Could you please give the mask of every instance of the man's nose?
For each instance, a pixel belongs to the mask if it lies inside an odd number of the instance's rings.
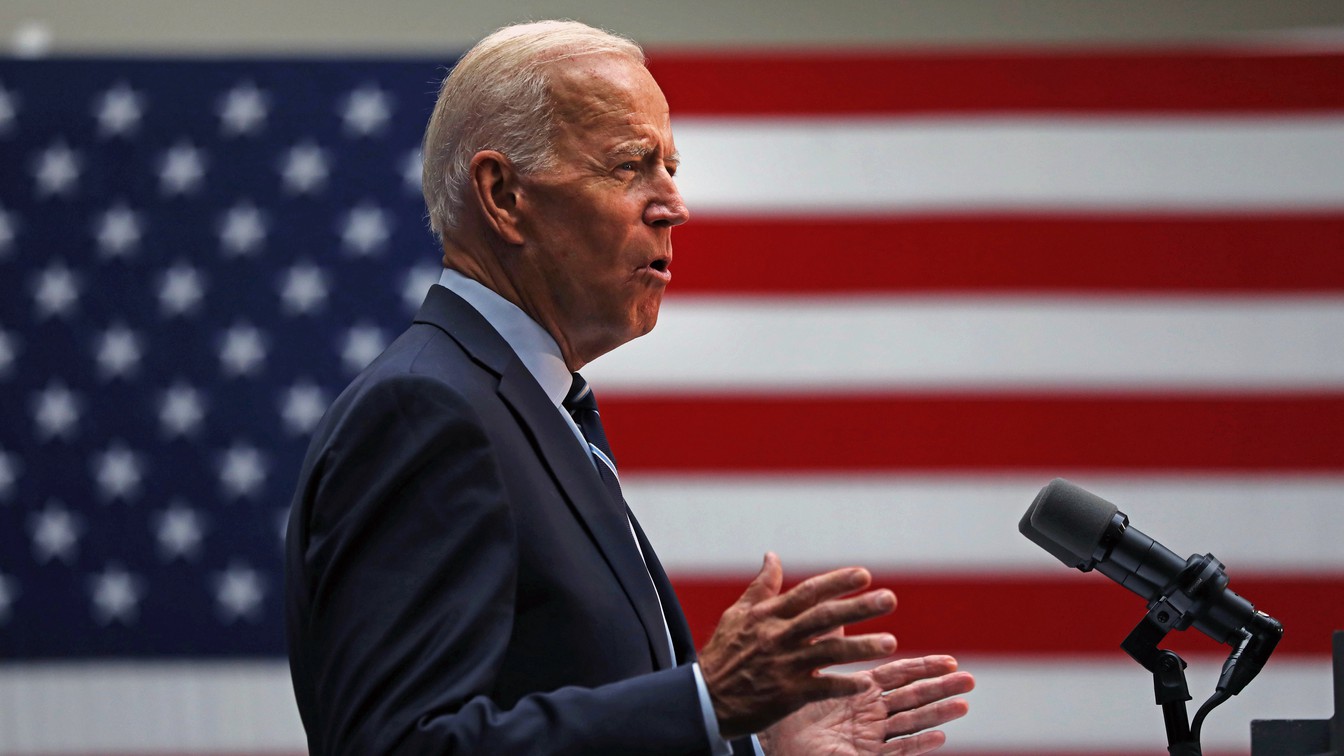
[[[689,221],[690,213],[680,192],[670,174],[664,174],[654,198],[645,208],[645,222],[651,225],[662,226],[676,226]]]

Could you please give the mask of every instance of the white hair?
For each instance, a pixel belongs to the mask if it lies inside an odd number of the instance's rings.
[[[503,27],[480,41],[463,56],[443,82],[421,146],[424,158],[422,185],[432,231],[441,242],[448,231],[458,227],[464,207],[471,160],[481,150],[495,150],[506,156],[523,174],[554,168],[552,144],[555,130],[549,64],[574,57],[598,54],[621,55],[645,65],[643,49],[630,40],[576,21],[543,21]]]

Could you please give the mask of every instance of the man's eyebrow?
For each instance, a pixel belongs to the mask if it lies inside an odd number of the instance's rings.
[[[630,156],[642,158],[654,152],[655,148],[647,144],[633,143],[627,143],[618,146],[612,149],[609,154],[614,157],[623,156]],[[680,162],[681,157],[679,152],[674,152],[663,158],[667,162]]]

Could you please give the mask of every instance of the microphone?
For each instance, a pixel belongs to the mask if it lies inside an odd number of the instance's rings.
[[[1281,624],[1229,589],[1224,566],[1210,553],[1184,559],[1129,524],[1129,519],[1117,506],[1062,478],[1056,478],[1041,490],[1018,524],[1022,534],[1068,566],[1087,572],[1095,569],[1146,600],[1157,621],[1166,630],[1183,630],[1191,626],[1220,643],[1231,645],[1234,649],[1225,666],[1217,688],[1236,695],[1259,673],[1282,634]]]

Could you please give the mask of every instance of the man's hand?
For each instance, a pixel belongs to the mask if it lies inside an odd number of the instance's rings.
[[[963,698],[951,698],[968,692],[975,686],[970,673],[957,671],[957,661],[949,656],[929,656],[890,662],[865,673],[871,682],[868,688],[855,695],[808,704],[761,734],[762,746],[770,756],[858,756],[885,755],[914,756],[936,750],[945,742],[944,732],[929,729],[966,715],[969,706]]]
[[[716,630],[700,654],[699,661],[723,737],[732,738],[759,731],[810,702],[861,694],[874,685],[871,673],[824,675],[817,671],[828,666],[877,659],[890,655],[896,648],[896,638],[886,633],[844,637],[843,626],[887,614],[895,609],[895,596],[888,589],[849,596],[869,586],[872,577],[862,568],[843,569],[810,578],[781,595],[783,573],[778,557],[768,552],[762,568],[740,599],[725,612]]]

